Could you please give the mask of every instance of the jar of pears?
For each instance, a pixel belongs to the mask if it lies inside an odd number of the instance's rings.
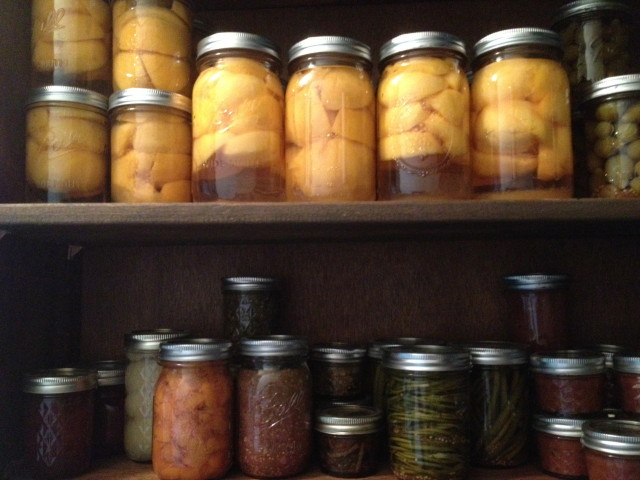
[[[376,190],[375,92],[371,78],[371,54],[370,47],[354,39],[337,36],[319,36],[307,38],[293,45],[289,51],[289,72],[291,76],[287,87],[285,120],[286,140],[286,196],[288,201],[360,201],[375,200]]]
[[[469,112],[470,108],[469,87],[465,72],[466,52],[464,43],[454,35],[440,32],[416,32],[397,36],[384,44],[380,50],[380,65],[382,73],[378,94],[378,199],[383,200],[414,198],[426,199],[467,198],[470,194]]]
[[[258,35],[240,32],[221,32],[209,36],[200,41],[198,46],[197,65],[200,73],[193,90],[193,153],[192,192],[194,201],[279,201],[284,199],[285,172],[284,153],[284,91],[279,75],[281,66],[278,46],[270,40]]]

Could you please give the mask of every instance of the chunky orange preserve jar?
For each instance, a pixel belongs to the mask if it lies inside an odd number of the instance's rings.
[[[385,200],[408,198],[467,198],[470,194],[469,111],[469,86],[464,70],[466,62],[466,51],[464,43],[454,35],[438,32],[417,32],[398,36],[383,44],[380,50],[380,63],[382,74],[378,90],[378,144],[377,185],[378,199]]]
[[[472,148],[472,178],[474,194],[480,198],[500,199],[569,198],[573,196],[573,159],[569,83],[566,72],[559,61],[562,53],[560,37],[554,32],[536,28],[518,28],[493,33],[481,39],[474,47],[472,94],[471,140]]]
[[[289,72],[291,76],[286,92],[286,111],[285,118],[286,140],[286,196],[288,201],[356,201],[375,200],[376,193],[375,93],[370,74],[371,68],[371,52],[368,46],[354,39],[335,36],[308,37],[294,45],[289,49]]]
[[[183,339],[161,344],[159,358],[162,369],[156,385],[153,407],[153,433],[152,456],[153,469],[161,480],[197,480],[222,478],[231,467],[233,434],[232,420],[233,404],[233,383],[228,364],[228,360],[231,343],[223,340],[205,339]]]
[[[284,159],[284,91],[279,76],[280,64],[279,49],[272,41],[257,35],[240,32],[221,32],[202,39],[198,46],[198,67],[200,74],[193,88],[193,145],[192,190],[194,201],[278,201],[284,199],[285,166]]]

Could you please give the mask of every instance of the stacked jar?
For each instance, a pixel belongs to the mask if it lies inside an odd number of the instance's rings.
[[[629,420],[610,420],[591,420],[583,424],[583,436],[582,441],[589,480],[635,480],[640,478],[640,422]]]
[[[366,348],[361,346],[342,342],[314,344],[311,349],[309,362],[312,375],[314,398],[321,403],[344,402],[354,402],[364,400],[366,375]]]
[[[619,394],[620,408],[627,415],[636,419],[640,419],[640,353],[633,351],[625,351],[614,354],[613,359],[613,374],[617,393]]]

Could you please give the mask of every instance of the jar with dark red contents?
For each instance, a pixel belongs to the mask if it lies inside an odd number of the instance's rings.
[[[105,360],[96,363],[94,367],[97,373],[97,392],[95,402],[94,427],[94,453],[98,456],[106,456],[123,453],[125,406],[125,362]]]
[[[347,399],[355,399],[364,397],[365,390],[366,348],[361,346],[338,342],[317,344],[312,347],[309,362],[312,374],[314,395],[318,398]]]
[[[605,356],[605,374],[606,378],[605,389],[605,408],[610,409],[620,409],[621,403],[620,392],[615,378],[614,363],[614,356],[619,353],[622,353],[626,348],[620,345],[604,344],[597,344],[588,348],[600,353]]]
[[[240,469],[248,476],[262,478],[288,477],[301,473],[308,467],[311,455],[312,431],[312,397],[311,376],[306,361],[309,346],[303,338],[284,335],[275,335],[250,339],[246,338],[240,340],[241,363],[237,379],[237,459]]]
[[[640,352],[626,352],[615,354],[613,358],[613,367],[616,385],[620,396],[620,405],[623,412],[634,415],[640,415]]]
[[[381,454],[383,423],[382,413],[378,408],[354,405],[346,405],[323,409],[318,412],[315,419],[316,447],[320,469],[331,476],[354,478],[372,475],[378,470]]]
[[[544,416],[536,416],[533,423],[541,468],[547,474],[563,478],[579,479],[587,477],[587,469],[581,442],[584,419],[574,419]]]
[[[640,422],[628,420],[590,420],[583,425],[583,436],[582,441],[584,448],[589,480],[638,480],[640,476]]]
[[[26,466],[32,477],[39,479],[68,478],[79,475],[91,467],[94,408],[94,395],[97,382],[95,371],[73,368],[61,368],[30,373],[25,376],[22,389],[25,393],[24,417],[24,455]]]
[[[584,350],[560,350],[553,352],[535,353],[531,355],[530,360],[531,370],[533,374],[536,401],[538,410],[542,413],[558,416],[567,417],[577,416],[581,417],[597,415],[604,409],[605,368],[604,363],[604,356],[598,353]]]

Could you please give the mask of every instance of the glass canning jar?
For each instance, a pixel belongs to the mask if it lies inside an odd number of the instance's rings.
[[[160,346],[159,361],[162,368],[156,385],[153,403],[153,436],[152,459],[153,469],[160,480],[194,480],[223,478],[231,467],[233,448],[233,381],[228,362],[232,342],[207,338],[169,340]]]
[[[153,409],[153,398],[155,387],[161,368],[157,363],[160,344],[169,340],[188,336],[188,332],[183,330],[163,329],[133,331],[125,335],[125,349],[128,362],[125,371],[125,386],[126,390],[125,405],[125,420],[124,447],[126,455],[132,460],[140,462],[146,462],[151,461]]]
[[[614,367],[614,358],[616,354],[623,353],[627,351],[625,347],[621,345],[605,344],[596,344],[588,347],[589,350],[595,351],[603,355],[605,359],[605,374],[606,378],[605,389],[605,409],[614,410],[621,408],[621,393],[617,383]],[[638,360],[640,361],[640,356]]]
[[[103,95],[108,95],[111,91],[112,25],[111,9],[108,0],[86,0],[79,4],[77,0],[33,0],[31,14],[31,54],[32,84],[33,88],[55,85],[73,86],[98,92]]]
[[[305,470],[310,463],[312,436],[312,396],[311,377],[306,361],[308,349],[306,340],[296,336],[276,335],[253,338],[243,338],[240,342],[241,363],[237,379],[237,415],[238,419],[237,458],[241,470],[247,475],[260,478],[286,477],[298,474]]]
[[[280,201],[284,199],[285,179],[284,138],[284,91],[280,78],[281,60],[278,46],[267,38],[253,34],[240,32],[221,32],[206,37],[198,43],[197,66],[200,72],[193,89],[193,175],[192,188],[194,201]]]
[[[386,374],[386,409],[388,440],[391,468],[394,475],[403,480],[419,480],[427,478],[446,478],[450,480],[463,480],[468,479],[470,446],[469,424],[470,412],[470,383],[469,379],[470,363],[469,353],[457,348],[445,346],[388,347],[383,354],[383,364]]]
[[[481,39],[474,45],[472,62],[473,78],[471,89],[472,107],[471,122],[472,178],[474,193],[478,198],[507,199],[571,198],[573,194],[573,156],[571,130],[570,88],[566,72],[560,62],[562,51],[560,38],[555,32],[536,28],[518,28],[496,32]]]
[[[97,374],[97,389],[95,401],[94,428],[94,455],[101,457],[123,453],[125,406],[125,362],[106,360],[95,363],[93,367]]]
[[[92,91],[69,86],[48,86],[34,90],[27,101],[26,110],[26,196],[27,202],[106,202],[108,192],[107,177],[109,140],[108,136],[107,97]]]
[[[583,435],[582,430],[585,419],[573,419],[536,415],[533,424],[541,469],[546,473],[557,477],[574,479],[581,478],[587,478],[587,469],[581,439]]]
[[[582,440],[587,467],[589,480],[637,480],[640,476],[640,422],[628,420],[591,420],[583,424],[583,436]]]
[[[365,394],[365,386],[366,348],[361,346],[342,342],[333,342],[312,345],[309,361],[313,382],[313,390],[315,398],[329,398],[339,400],[356,399],[363,398]]]
[[[290,78],[286,91],[285,125],[286,139],[286,196],[288,201],[357,201],[376,200],[376,176],[375,91],[371,77],[371,51],[369,46],[351,38],[335,36],[320,36],[307,38],[293,45],[288,52]]]
[[[145,202],[150,203],[191,202],[191,153],[192,149],[191,126],[191,100],[187,97],[172,92],[140,88],[131,88],[114,93],[109,100],[109,109],[111,121],[111,201],[116,202]]]
[[[192,2],[188,0],[112,0],[113,38],[113,67],[112,71],[113,91],[117,91],[130,88],[146,88],[170,91],[191,97],[192,79]]]
[[[640,414],[640,352],[624,351],[613,355],[613,369],[615,382],[620,400],[620,406],[623,412],[636,416]]]
[[[30,474],[39,479],[70,478],[86,471],[91,467],[94,408],[94,397],[96,386],[96,373],[91,370],[72,368],[57,369],[37,371],[26,374],[23,380],[23,392],[25,392],[24,415],[24,453],[25,465]]]
[[[379,67],[382,72],[377,94],[378,131],[377,192],[379,200],[410,198],[416,199],[469,198],[471,190],[469,135],[470,95],[465,69],[467,56],[465,44],[457,36],[441,32],[415,32],[397,36],[383,44],[380,50]]]

